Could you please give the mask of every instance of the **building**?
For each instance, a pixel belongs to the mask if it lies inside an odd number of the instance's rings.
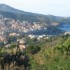
[[[25,43],[26,42],[22,39],[18,39],[17,42],[17,49],[21,51],[22,51],[26,48]]]

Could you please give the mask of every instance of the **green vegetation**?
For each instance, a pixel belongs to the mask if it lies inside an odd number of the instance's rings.
[[[69,67],[70,63],[70,36],[68,35],[64,36],[53,36],[48,39],[42,39],[39,41],[36,39],[28,39],[27,44],[27,48],[23,51],[25,52],[21,52],[19,51],[15,52],[15,51],[17,50],[15,49],[16,46],[14,45],[10,46],[12,47],[8,49],[4,48],[0,48],[0,56],[1,54],[0,59],[0,65],[1,65],[3,60],[4,60],[3,64],[5,68],[6,66],[5,70],[13,69],[14,70],[70,70],[70,65]],[[11,62],[11,63],[9,63],[10,64],[8,67],[8,61],[9,62]],[[8,58],[4,56],[4,55],[8,56]],[[12,61],[12,57],[14,60]],[[17,63],[13,63],[14,61]],[[16,50],[14,51],[13,51],[14,49]],[[10,56],[11,58],[11,59],[9,58]],[[12,68],[11,66],[13,64]],[[11,53],[14,52],[16,53]],[[25,60],[24,58],[25,56]]]
[[[46,46],[43,46],[43,48],[40,44],[41,48],[41,49],[38,53],[31,55],[33,54],[29,55],[30,59],[31,67],[30,65],[30,70],[70,70],[70,66],[69,68],[70,62],[70,36],[59,36],[57,37],[53,37],[49,39],[51,40],[47,40],[50,42],[46,42]],[[30,54],[29,52],[28,54]]]

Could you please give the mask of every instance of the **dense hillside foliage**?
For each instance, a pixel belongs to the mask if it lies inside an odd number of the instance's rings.
[[[55,37],[57,36],[50,37],[47,39],[42,38],[42,39],[38,41],[35,37],[35,39],[31,39],[27,38],[26,41],[27,39],[26,45],[27,43],[27,48],[23,51],[22,52],[15,49],[16,47],[16,45],[15,44],[11,44],[11,47],[6,49],[7,48],[2,47],[4,48],[0,48],[0,70],[10,70],[8,69],[13,70],[70,70],[70,65],[69,67],[70,63],[70,36],[68,35],[64,35],[66,36],[59,36]]]

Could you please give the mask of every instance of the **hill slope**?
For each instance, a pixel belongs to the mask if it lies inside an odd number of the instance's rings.
[[[39,22],[37,21],[42,22],[44,22],[48,23],[53,22],[58,22],[62,20],[64,18],[62,17],[58,17],[50,15],[45,15],[33,13],[23,11],[15,9],[9,6],[4,4],[0,4],[0,14],[1,14],[5,17],[17,19],[22,20],[33,22]]]

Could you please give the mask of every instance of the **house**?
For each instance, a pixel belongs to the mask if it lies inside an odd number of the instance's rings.
[[[22,51],[26,48],[25,43],[26,42],[22,39],[18,39],[17,41],[18,45],[17,43],[17,50],[18,48],[21,52]]]
[[[31,34],[27,36],[31,39],[35,38],[35,36]]]
[[[64,35],[70,34],[70,32],[65,32]]]
[[[11,45],[12,44],[9,44],[5,45],[5,48],[9,48]]]

